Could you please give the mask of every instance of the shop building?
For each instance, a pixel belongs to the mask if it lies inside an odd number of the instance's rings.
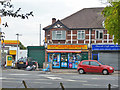
[[[113,39],[114,37],[109,35],[103,26],[105,18],[101,15],[101,13],[104,8],[85,8],[81,10],[61,20],[56,20],[56,18],[52,18],[52,24],[42,29],[45,30],[45,42],[46,48],[45,57],[45,61],[52,62],[54,68],[75,68],[77,67],[73,64],[75,63],[76,64],[78,63],[74,61],[79,61],[83,60],[88,59],[92,59],[92,44],[97,44],[95,45],[104,44],[113,44]],[[88,47],[84,49],[82,49],[81,45],[82,46]],[[72,58],[72,62],[71,60]],[[77,48],[78,47],[80,48]],[[85,56],[85,59],[84,58]],[[56,65],[58,66],[55,66]]]
[[[3,61],[5,62],[6,58],[6,55],[12,55],[12,60],[17,61],[17,40],[3,40],[1,41],[2,47],[2,51],[1,49]],[[18,59],[22,57],[27,57],[27,50],[20,50],[20,47],[18,47]],[[20,45],[20,41],[18,39],[18,45]]]
[[[48,61],[49,62],[51,62],[53,66],[51,67],[56,68],[77,68],[77,66],[81,60],[87,60],[88,58],[88,46],[84,44],[85,45],[80,45],[76,44],[78,45],[72,44],[73,45],[69,44],[64,44],[60,45],[62,44],[50,45],[50,43],[47,47]]]

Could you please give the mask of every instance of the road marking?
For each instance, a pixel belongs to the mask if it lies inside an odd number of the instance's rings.
[[[118,85],[111,85],[114,87],[118,87]]]
[[[11,75],[21,75],[19,76],[27,75],[31,75],[29,74],[8,74]]]
[[[0,77],[1,81],[3,79],[6,79],[6,77]]]
[[[59,77],[45,77],[53,80],[58,80],[63,79]]]
[[[66,79],[67,80],[63,79],[66,81],[75,81],[77,80]]]
[[[36,80],[49,80],[47,79],[33,79]]]
[[[5,82],[16,83],[22,83],[22,81],[3,81],[1,82]]]
[[[89,86],[100,86],[102,85],[92,84],[84,84],[82,85]]]

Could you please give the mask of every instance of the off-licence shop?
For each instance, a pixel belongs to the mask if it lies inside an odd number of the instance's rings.
[[[77,64],[78,65],[80,61],[84,60],[88,60],[88,46],[86,45],[48,45],[47,47],[48,61],[49,62],[53,63],[52,64],[52,68],[73,68],[73,69],[77,68]]]

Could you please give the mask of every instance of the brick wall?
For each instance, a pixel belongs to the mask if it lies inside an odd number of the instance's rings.
[[[49,39],[49,43],[58,44],[58,43],[65,44],[66,43],[67,44],[71,44],[71,35],[70,37],[71,33],[71,30],[67,30],[63,28],[57,28],[55,29],[51,29],[50,32],[49,30],[47,34],[45,31],[45,38],[46,36],[48,41]],[[85,41],[83,40],[78,40],[77,37],[77,30],[73,30],[72,33],[73,37],[72,35],[72,41],[73,39],[72,43],[74,44],[78,44],[76,43],[80,44],[84,44],[84,42],[88,44],[89,42],[89,30],[85,30]],[[55,30],[66,30],[66,40],[52,40],[52,31]],[[107,43],[107,30],[103,30],[103,41],[101,40],[97,40],[95,37],[95,30],[92,30],[91,34],[92,33],[91,37],[92,39],[92,43]],[[114,41],[112,39],[113,37],[109,35],[109,40],[110,38],[109,43],[111,43]]]

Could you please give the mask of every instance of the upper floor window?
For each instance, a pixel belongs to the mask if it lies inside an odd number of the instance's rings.
[[[66,31],[60,30],[62,31],[58,30],[60,31],[52,31],[52,40],[66,40]]]
[[[103,39],[103,30],[96,30],[96,39]]]
[[[85,31],[83,30],[81,30],[77,32],[77,39],[85,39]]]

